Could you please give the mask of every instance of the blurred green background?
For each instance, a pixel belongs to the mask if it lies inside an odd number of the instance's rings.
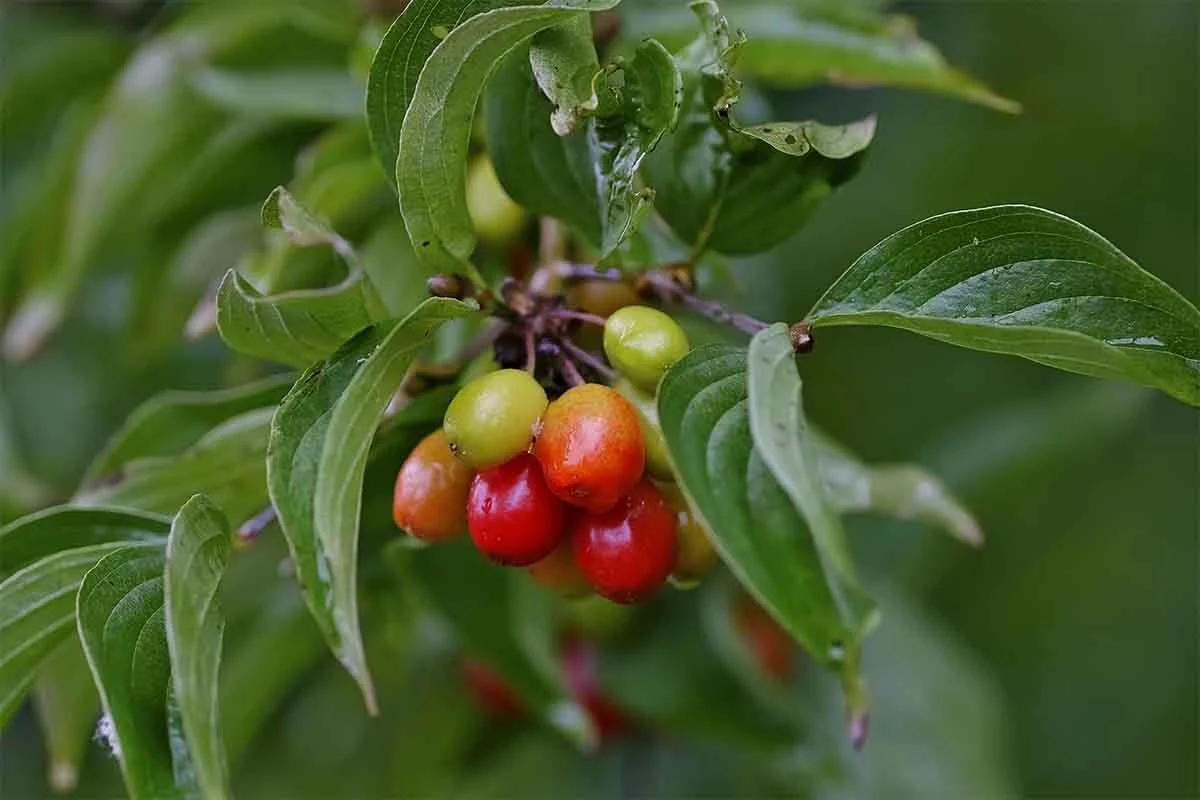
[[[1005,719],[1002,748],[1013,768],[1015,790],[1025,796],[1196,796],[1199,792],[1198,501],[1200,446],[1195,412],[1161,395],[1057,373],[1024,361],[959,350],[896,331],[840,328],[823,335],[804,366],[812,418],[870,461],[921,461],[943,477],[977,513],[989,540],[974,553],[908,526],[861,523],[851,527],[872,584],[893,593],[925,605],[994,680]],[[933,213],[996,203],[1025,202],[1053,209],[1090,225],[1194,302],[1199,300],[1200,4],[1189,1],[1139,2],[1014,1],[901,3],[946,55],[1026,107],[1015,118],[935,97],[900,92],[816,90],[776,99],[792,114],[838,121],[877,110],[880,132],[863,173],[826,204],[804,231],[774,253],[746,261],[737,272],[745,310],[765,318],[797,319],[855,256],[890,232]],[[0,362],[0,507],[68,496],[88,460],[134,405],[161,388],[210,388],[232,379],[224,350],[215,336],[148,356],[122,343],[131,292],[118,254],[86,287],[81,302],[44,352],[24,363]],[[4,734],[0,786],[9,798],[40,794],[44,769],[32,715],[26,713]],[[227,176],[220,203],[232,206],[258,203],[272,185],[290,180],[292,157],[307,131],[283,132],[264,149],[261,175]],[[40,2],[7,9],[2,46],[6,67],[37,42],[39,13],[71,18],[83,25],[107,24],[105,15]],[[524,749],[547,758],[604,796],[656,794],[655,784],[607,784],[603,764],[630,757],[622,750],[585,765],[556,745],[535,741]],[[354,692],[336,683],[289,711],[283,730],[357,723]],[[5,130],[1,178],[8,204],[28,153],[63,123],[62,114],[48,113],[34,132]],[[114,792],[112,763],[96,749],[87,764],[91,797]],[[948,708],[950,730],[972,731],[988,711],[968,703]],[[879,750],[912,734],[905,718],[877,719]],[[287,758],[314,757],[313,769],[338,769],[338,760],[283,742]],[[704,755],[690,750],[680,767],[663,754],[658,770],[696,770]],[[911,711],[941,703],[936,683]],[[249,783],[244,796],[270,796],[269,785]],[[888,798],[887,786],[862,791]]]

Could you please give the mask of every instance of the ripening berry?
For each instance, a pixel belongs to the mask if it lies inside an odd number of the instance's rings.
[[[472,481],[467,502],[468,530],[477,548],[490,559],[504,565],[527,566],[539,561],[551,553],[563,538],[567,519],[567,509],[551,492],[546,484],[537,460],[528,454],[521,454],[504,464],[479,472]]]
[[[615,507],[602,514],[583,513],[576,516],[571,525],[571,539],[577,563],[597,593],[615,602],[628,603],[642,599],[660,587],[670,574],[675,562],[677,521],[675,513],[649,481],[641,481]]]
[[[670,366],[687,354],[689,345],[686,335],[677,323],[665,313],[646,306],[628,306],[617,311],[609,317],[604,327],[603,343],[606,356],[612,365],[641,389],[651,392],[656,390],[658,382]]]
[[[630,284],[624,281],[596,280],[585,280],[569,284],[565,291],[565,298],[569,307],[602,317],[608,317],[619,309],[642,302],[640,297]],[[590,325],[582,325],[574,332],[573,339],[587,350],[599,350],[602,346],[602,328]]]
[[[529,576],[541,586],[568,597],[580,597],[592,593],[589,582],[576,563],[570,544],[570,538],[564,536],[563,540],[549,555],[528,567]]]
[[[761,670],[770,677],[781,682],[789,680],[795,674],[797,651],[791,636],[763,609],[748,597],[741,597],[735,607],[735,621],[747,646],[753,655]]]
[[[611,388],[597,384],[583,384],[570,389],[547,407],[534,449],[551,490],[563,501],[592,512],[609,510],[641,478],[645,461],[645,451],[637,412],[627,400]]]
[[[491,714],[498,717],[518,717],[525,709],[521,700],[507,683],[485,663],[474,659],[464,658],[462,667],[467,686],[483,708]]]
[[[647,472],[657,480],[673,482],[676,478],[668,453],[663,434],[659,425],[657,407],[654,397],[640,390],[629,381],[623,378],[614,383],[614,388],[630,401],[637,411],[645,449],[645,467]]]
[[[425,437],[409,455],[397,475],[393,498],[393,518],[398,527],[415,537],[428,542],[440,542],[463,532],[466,527],[466,502],[472,478],[472,469],[453,456],[443,431],[439,429]]]
[[[524,217],[524,210],[510,198],[501,185],[490,160],[483,156],[475,158],[468,171],[466,189],[467,208],[477,234],[485,242],[502,244],[510,240],[520,231]]]
[[[710,571],[718,560],[717,554],[704,528],[676,484],[665,483],[656,485],[676,515],[677,523],[677,550],[672,577],[680,583],[687,584],[697,581]]]
[[[503,369],[480,376],[469,382],[456,394],[445,413],[444,428],[451,450],[468,465],[476,469],[483,469],[499,465],[528,450],[538,422],[548,403],[545,391],[529,373],[514,369]]]

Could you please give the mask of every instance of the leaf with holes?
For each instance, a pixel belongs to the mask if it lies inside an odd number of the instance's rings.
[[[556,218],[567,224],[594,248],[600,245],[600,206],[586,127],[566,136],[557,136],[548,123],[553,107],[538,88],[530,70],[527,52],[519,47],[501,62],[486,89],[483,102],[489,155],[505,192],[531,213]]]
[[[1156,388],[1192,405],[1200,405],[1200,312],[1172,288],[1145,271],[1112,244],[1080,223],[1052,212],[1028,206],[1012,205],[949,213],[932,217],[895,233],[862,255],[815,304],[807,317],[817,328],[841,325],[880,325],[908,330],[963,347],[1018,356],[1074,373],[1130,381]]]
[[[600,68],[594,46],[591,20],[589,16],[576,16],[533,37],[529,53],[529,63],[537,85],[554,107],[550,117],[551,127],[557,136],[567,136],[575,131],[580,121],[597,110],[599,103],[594,83]]]
[[[644,159],[677,123],[683,98],[682,77],[675,60],[661,43],[650,39],[639,44],[630,59],[618,62],[618,69],[605,71],[599,91],[600,106],[590,124],[588,140],[594,162],[601,213],[601,235],[600,260],[607,259],[636,230],[650,209],[655,195],[652,189],[638,189],[636,181]]]
[[[375,697],[362,646],[357,609],[356,559],[362,482],[368,448],[384,411],[418,352],[444,322],[472,314],[478,308],[472,303],[431,297],[400,322],[375,325],[351,340],[329,359],[307,370],[284,400],[272,420],[267,468],[270,496],[287,539],[307,603],[333,652],[360,684],[367,707],[374,711]]]
[[[844,125],[829,126],[809,121],[787,121],[745,126],[732,117],[742,86],[732,75],[732,66],[744,42],[731,36],[728,24],[713,2],[692,5],[704,31],[680,56],[684,78],[684,102],[679,126],[646,162],[645,175],[657,193],[656,207],[680,237],[690,244],[695,254],[707,249],[732,254],[754,253],[774,246],[798,230],[833,191],[856,174],[876,129],[874,117]]]
[[[166,614],[166,634],[171,666],[171,675],[182,726],[202,795],[207,798],[229,797],[228,774],[219,724],[218,681],[224,634],[224,620],[217,595],[232,552],[232,539],[228,521],[220,510],[203,495],[195,495],[179,510],[173,522],[167,544],[164,591]]]

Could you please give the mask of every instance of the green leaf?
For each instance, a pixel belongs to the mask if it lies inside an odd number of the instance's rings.
[[[675,60],[661,43],[650,38],[639,45],[630,60],[618,62],[618,70],[608,70],[600,91],[601,105],[590,127],[588,140],[594,160],[602,215],[600,259],[608,258],[638,227],[650,209],[654,191],[636,188],[635,181],[643,161],[678,120],[683,98],[682,77]],[[617,71],[621,74],[620,80],[614,79]]]
[[[217,325],[223,340],[232,348],[245,354],[302,367],[328,356],[352,336],[372,323],[386,317],[386,309],[362,268],[351,245],[326,223],[303,207],[282,187],[277,187],[263,205],[262,216],[263,226],[284,231],[292,243],[301,246],[328,245],[347,263],[348,274],[341,283],[327,288],[298,290],[267,296],[262,295],[243,277],[234,270],[228,271],[218,291]]]
[[[87,485],[109,475],[131,460],[153,456],[163,456],[176,454],[194,444],[213,427],[237,415],[264,407],[277,405],[294,381],[294,376],[284,374],[270,377],[234,388],[211,391],[168,391],[157,394],[136,408],[89,466],[82,483]]]
[[[552,652],[555,629],[551,595],[532,584],[525,575],[505,570],[486,561],[468,542],[456,542],[418,550],[394,546],[387,552],[391,560],[404,562],[404,579],[418,583],[422,595],[449,624],[462,649],[491,666],[542,721],[554,728],[585,749],[596,744],[596,732],[584,710],[570,698],[565,679]]]
[[[228,774],[219,724],[218,683],[224,632],[224,620],[217,595],[232,552],[232,539],[228,521],[220,510],[202,495],[196,495],[183,505],[173,521],[167,545],[164,591],[166,614],[166,634],[171,666],[171,676],[183,729],[202,795],[207,798],[229,797]]]
[[[168,534],[170,521],[167,517],[122,509],[84,508],[69,506],[56,506],[26,516],[0,528],[0,579],[5,578],[43,558],[67,550],[104,544],[143,541],[159,541]]]
[[[297,290],[271,295],[262,295],[244,277],[229,269],[218,290],[217,324],[221,337],[230,348],[246,355],[300,367],[329,356],[349,338],[373,322],[367,310],[366,296],[369,290],[363,273],[353,273],[341,283],[329,288]]]
[[[556,218],[570,226],[595,248],[600,246],[600,221],[599,198],[586,129],[567,136],[559,137],[546,122],[554,108],[538,88],[529,67],[527,52],[519,48],[500,62],[486,89],[483,102],[489,155],[505,192],[514,200],[533,214]]]
[[[731,37],[728,24],[713,2],[692,4],[704,31],[680,57],[684,67],[684,107],[678,127],[646,162],[645,176],[657,191],[657,209],[682,239],[691,244],[694,256],[708,249],[731,254],[753,253],[775,246],[802,226],[826,197],[856,174],[875,131],[874,117],[835,127],[809,121],[787,121],[744,126],[731,113],[740,96],[741,85],[732,75],[733,64],[745,41]]]
[[[827,494],[831,502],[842,512],[868,512],[900,519],[916,521],[939,528],[968,545],[980,546],[983,542],[983,533],[972,515],[937,477],[921,467],[913,464],[867,465],[845,448],[820,432],[810,429],[809,435],[813,442]]]
[[[80,768],[87,753],[99,713],[99,699],[78,639],[68,633],[67,638],[44,662],[38,671],[32,694],[45,746],[48,763],[47,780],[52,790],[58,793],[69,793],[77,788]]]
[[[261,510],[266,503],[265,459],[272,408],[261,408],[231,418],[212,429],[191,447],[179,454],[135,459],[122,467],[118,481],[85,488],[72,501],[79,506],[120,506],[158,513],[173,513],[195,493],[206,493],[234,519],[242,520]]]
[[[487,10],[520,4],[524,0],[411,0],[385,33],[373,57],[369,73],[366,98],[366,114],[372,146],[384,171],[395,189],[397,159],[401,127],[411,102],[418,79],[429,57],[449,32],[469,17]]]
[[[375,711],[374,691],[363,653],[357,610],[356,557],[363,472],[371,439],[387,405],[419,351],[445,321],[473,313],[475,304],[431,297],[400,322],[380,324],[362,332],[327,361],[308,369],[284,400],[272,421],[267,471],[270,496],[286,536],[307,603],[333,652],[359,683],[369,710]]]
[[[529,50],[529,62],[535,81],[547,99],[552,103],[551,128],[557,136],[567,136],[575,131],[581,119],[595,112],[600,103],[593,83],[600,69],[594,46],[591,20],[589,16],[577,16],[559,25],[550,28],[534,36]]]
[[[911,17],[888,15],[867,7],[856,9],[843,2],[783,3],[772,0],[727,0],[723,5],[732,23],[749,36],[740,63],[747,74],[782,87],[795,88],[825,83],[852,87],[879,86],[917,90],[944,95],[1010,113],[1020,112],[1020,104],[995,93],[981,82],[949,64],[935,46],[920,38]],[[672,42],[687,41],[686,19],[676,10],[650,9],[633,23],[643,35],[658,35]]]
[[[70,636],[74,614],[74,594],[84,576],[102,557],[126,547],[126,543],[107,543],[72,549],[49,555],[15,572],[0,584],[0,726],[6,724],[27,692],[44,660]]]
[[[838,513],[827,495],[817,449],[809,432],[802,405],[802,385],[796,365],[788,325],[776,323],[754,335],[747,354],[750,427],[757,451],[808,523],[828,571],[852,583],[856,580],[853,562]]]
[[[1130,381],[1157,388],[1191,405],[1200,405],[1200,311],[1163,282],[1143,270],[1107,240],[1071,219],[1035,207],[1012,205],[949,213],[929,218],[888,237],[859,258],[818,301],[807,317],[815,326],[878,325],[901,328],[964,347],[1019,356],[1078,374]]]
[[[76,612],[79,634],[112,731],[109,741],[120,764],[127,790],[132,798],[180,797],[189,794],[191,769],[186,752],[173,747],[168,698],[171,691],[171,669],[166,638],[163,590],[164,550],[161,545],[126,546],[108,554],[89,570],[79,586]]]
[[[400,129],[398,156],[395,166],[400,208],[417,254],[428,267],[437,271],[466,271],[475,275],[475,268],[469,261],[476,241],[465,198],[466,164],[475,109],[486,79],[496,64],[509,52],[539,32],[579,14],[613,8],[620,0],[553,0],[542,5],[495,9],[472,17],[453,28],[429,56],[417,80]],[[372,72],[385,65],[377,54]]]
[[[683,492],[705,525],[717,550],[745,588],[824,666],[841,671],[851,709],[858,712],[861,701],[855,670],[861,640],[876,620],[871,603],[844,574],[836,529],[807,532],[804,517],[811,516],[814,526],[829,526],[822,490],[808,487],[806,475],[790,475],[791,492],[804,492],[805,505],[797,508],[785,486],[781,486],[751,434],[752,418],[751,404],[761,401],[761,386],[752,401],[747,388],[747,357],[745,351],[729,346],[710,345],[697,348],[668,371],[658,390],[659,419]],[[779,464],[780,453],[769,456]]]
[[[192,78],[192,86],[210,103],[233,114],[319,121],[333,121],[356,118],[362,114],[364,87],[345,69],[300,68],[263,70],[254,72],[209,68],[198,71]]]

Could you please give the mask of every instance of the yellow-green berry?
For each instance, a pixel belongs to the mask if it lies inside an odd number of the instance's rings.
[[[472,468],[485,469],[505,462],[528,449],[534,437],[539,420],[548,403],[545,391],[532,376],[522,370],[504,369],[483,375],[467,383],[452,400],[445,415],[444,428],[452,452]]]
[[[604,327],[603,341],[604,351],[612,365],[641,389],[652,392],[667,369],[689,352],[689,344],[685,333],[673,319],[661,311],[645,306],[627,306],[616,311],[608,319]]]

